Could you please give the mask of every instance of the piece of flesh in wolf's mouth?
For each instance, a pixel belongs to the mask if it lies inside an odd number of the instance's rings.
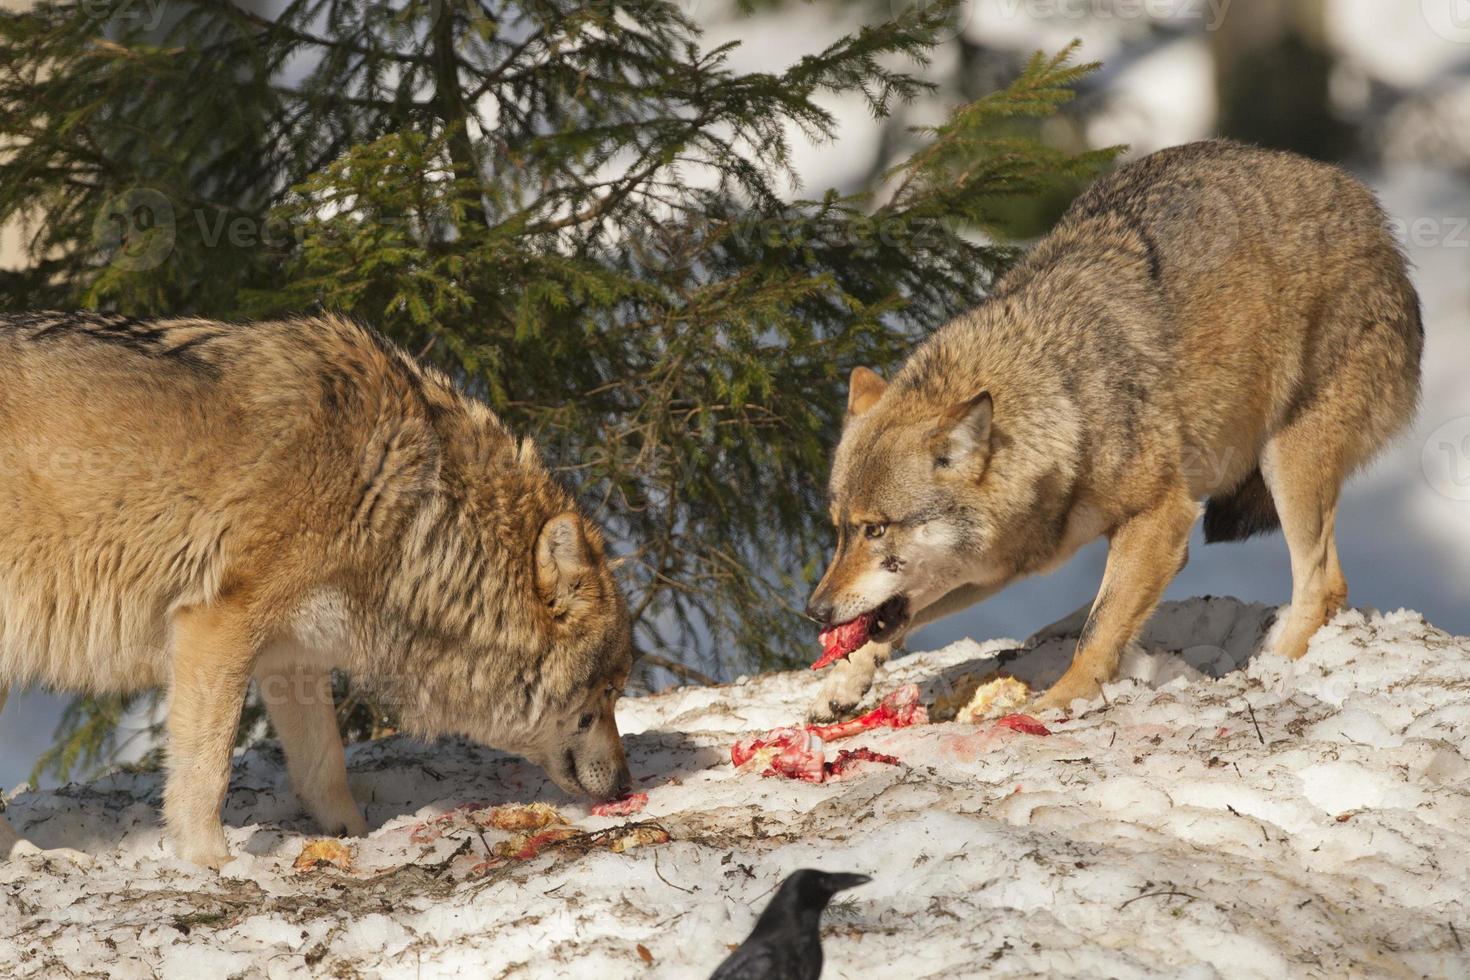
[[[845,658],[862,647],[867,641],[873,624],[877,615],[875,611],[864,614],[844,623],[835,625],[821,631],[819,637],[823,650],[821,657],[810,667],[814,670],[820,669]]]

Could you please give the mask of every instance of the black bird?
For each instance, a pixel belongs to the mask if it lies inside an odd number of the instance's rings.
[[[821,914],[835,893],[870,882],[870,876],[850,873],[833,873],[801,868],[787,877],[760,916],[748,938],[712,974],[710,980],[819,980],[823,963],[819,930]]]

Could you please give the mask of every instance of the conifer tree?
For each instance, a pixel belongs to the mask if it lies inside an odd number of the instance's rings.
[[[691,677],[805,660],[812,640],[796,611],[829,543],[822,488],[853,365],[889,366],[923,333],[977,302],[1012,253],[985,236],[996,205],[1092,174],[1112,153],[1062,154],[1006,123],[1053,114],[1089,66],[1038,54],[1011,85],[956,110],[911,159],[865,193],[807,192],[792,167],[793,138],[842,149],[827,97],[858,95],[878,117],[929,90],[917,72],[956,12],[952,2],[916,5],[773,73],[732,70],[729,45],[708,47],[676,3],[660,0],[289,0],[281,10],[215,0],[79,0],[0,17],[0,222],[24,222],[32,266],[0,277],[5,307],[98,307],[136,314],[268,317],[328,309],[358,317],[454,375],[538,446],[611,534],[647,663]],[[115,702],[78,704],[57,761],[104,753]]]

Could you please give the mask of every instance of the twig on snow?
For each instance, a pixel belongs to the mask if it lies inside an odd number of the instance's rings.
[[[1199,900],[1199,897],[1186,892],[1174,889],[1163,889],[1155,891],[1144,893],[1124,902],[1118,907],[1120,911],[1134,902],[1147,898],[1163,896],[1173,896],[1184,897],[1193,900]]]
[[[659,879],[669,886],[687,894],[693,894],[695,890],[679,886],[669,881],[661,872],[658,861],[658,852],[654,851],[654,857],[655,873]]]
[[[1261,745],[1265,746],[1266,742],[1263,736],[1261,729],[1254,713],[1253,707],[1247,698],[1246,702],[1250,718],[1252,722]]]

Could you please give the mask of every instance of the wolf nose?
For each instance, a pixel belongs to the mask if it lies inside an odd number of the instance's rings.
[[[821,625],[825,625],[830,622],[833,610],[832,604],[824,601],[818,601],[814,596],[806,605],[805,613],[808,618]]]

